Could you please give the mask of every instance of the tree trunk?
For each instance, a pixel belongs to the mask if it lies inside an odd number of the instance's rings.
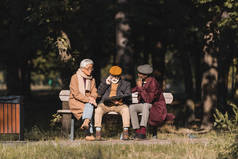
[[[196,89],[195,94],[195,99],[198,101],[202,100],[201,99],[201,53],[199,52],[195,52],[195,57],[194,61],[195,65],[195,89],[196,87],[195,91]]]
[[[15,58],[11,59],[10,58],[11,57],[7,57],[9,58],[7,63],[6,79],[7,91],[8,93],[6,94],[11,95],[20,95],[21,93],[21,82],[20,80],[21,70],[18,64],[18,62]]]
[[[144,34],[144,39],[143,43],[144,41],[143,54],[143,60],[144,64],[148,64],[149,62],[149,55],[151,52],[151,44],[150,44],[152,39],[151,38],[149,34],[150,33],[149,31],[149,27],[147,27],[145,26],[143,30]]]
[[[185,125],[188,126],[194,122],[195,120],[195,109],[194,94],[193,83],[192,66],[190,61],[190,57],[189,53],[184,53],[186,54],[182,55],[182,59],[181,64],[182,62],[182,67],[184,75],[185,95],[186,93],[186,102],[185,106],[186,110],[184,118],[186,119],[185,121]],[[181,49],[184,50],[186,49]]]
[[[123,73],[122,78],[126,79],[130,81],[133,81],[133,76],[132,76],[134,72],[134,65],[132,49],[129,45],[128,41],[130,41],[128,39],[130,28],[127,17],[126,16],[125,6],[127,5],[127,0],[118,0],[119,12],[117,12],[115,16],[116,24],[116,47],[117,51],[115,60],[115,64],[120,66],[123,70]]]
[[[234,90],[233,94],[232,94],[234,98],[238,99],[238,71],[236,71],[235,79],[234,86]],[[236,62],[236,70],[238,70],[238,65]]]
[[[162,41],[157,41],[155,44],[155,46],[153,46],[152,51],[152,62],[154,70],[154,76],[158,81],[162,88],[166,87],[164,85],[164,79],[165,63],[165,59],[166,45],[161,42]]]
[[[219,66],[221,66],[223,67],[219,67],[218,72],[219,70],[219,77],[218,75],[219,80],[218,85],[218,97],[219,109],[224,110],[226,106],[227,95],[228,91],[228,74],[230,63],[230,62],[226,61],[230,59],[225,59],[228,57],[226,57],[219,57],[218,60]],[[224,55],[227,56],[227,54]],[[224,51],[223,53],[225,53]],[[229,55],[229,52],[228,53]]]
[[[235,50],[236,45],[234,41],[235,37],[235,32],[230,29],[224,29],[221,35],[221,50],[222,54],[219,54],[219,60],[218,58],[219,66],[223,66],[221,67],[219,67],[219,83],[218,100],[219,106],[222,106],[219,109],[226,111],[226,104],[228,93],[228,77],[229,69],[230,67],[234,68],[233,65],[233,61]],[[232,80],[232,85],[233,83],[233,79]],[[231,76],[233,77],[233,75]]]
[[[61,65],[60,63],[60,77],[62,81],[62,89],[67,90],[69,89],[70,82],[72,74],[73,74],[73,70],[71,61],[66,62],[60,61]]]
[[[213,25],[213,24],[210,20],[206,25],[208,33],[204,36],[205,44],[203,50],[203,69],[201,86],[202,92],[201,96],[203,107],[202,105],[203,111],[203,113],[201,127],[203,129],[209,129],[212,127],[212,123],[211,119],[212,115],[212,111],[217,105],[217,95],[218,75],[218,55],[219,49],[217,46],[217,42],[219,34],[219,33]]]
[[[25,59],[25,61],[24,59],[21,67],[22,73],[22,80],[21,78],[22,84],[22,91],[24,96],[28,96],[29,98],[30,94],[31,89],[30,91],[31,77],[31,69],[29,65],[31,64],[28,63],[28,59]]]
[[[7,78],[7,86],[8,94],[10,95],[14,95],[12,94],[18,95],[22,94],[22,87],[23,89],[22,82],[22,78],[23,74],[21,66],[19,61],[21,61],[23,56],[24,56],[24,53],[20,44],[20,35],[19,28],[21,27],[22,23],[24,8],[24,3],[20,1],[16,1],[13,0],[9,1],[9,11],[10,15],[9,32],[8,51],[6,57],[7,55],[7,70],[6,74]]]
[[[102,40],[101,40],[103,35],[102,30],[103,32],[102,25],[98,24],[97,23],[96,21],[94,26],[91,27],[93,28],[91,29],[93,33],[92,37],[94,37],[92,43],[92,50],[91,54],[92,53],[91,57],[94,62],[94,68],[95,68],[93,73],[94,75],[94,77],[96,81],[96,85],[98,86],[100,84],[101,80],[101,65],[100,61],[102,54]],[[97,13],[100,14],[100,10],[97,10]],[[97,26],[96,28],[95,26],[96,24]]]
[[[193,82],[192,69],[191,71],[192,67],[190,62],[190,58],[189,60],[190,57],[187,52],[185,55],[181,55],[183,56],[182,59],[181,64],[182,62],[182,67],[184,74],[184,81],[185,89],[186,97],[190,99],[193,99],[194,95],[193,92],[194,94],[193,87]]]

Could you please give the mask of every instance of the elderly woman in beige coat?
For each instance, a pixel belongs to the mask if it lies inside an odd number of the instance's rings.
[[[69,106],[71,111],[72,111],[74,116],[79,120],[82,116],[83,123],[80,129],[84,129],[86,133],[86,140],[95,140],[94,136],[93,135],[93,126],[91,122],[94,110],[94,107],[97,106],[96,101],[97,96],[97,92],[95,80],[92,76],[91,74],[93,70],[93,61],[90,59],[85,59],[81,61],[80,66],[80,67],[75,74],[71,77],[70,88]]]

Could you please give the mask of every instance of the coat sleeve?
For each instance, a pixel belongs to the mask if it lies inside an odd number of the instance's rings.
[[[126,82],[126,88],[124,94],[124,96],[130,96],[131,94],[131,86],[129,82]]]
[[[156,98],[158,96],[163,92],[160,90],[158,82],[155,80],[151,80],[148,86],[146,87],[137,87],[137,92],[138,90],[139,94],[143,99],[146,103],[152,103]]]
[[[131,91],[133,92],[131,93],[138,92],[137,87],[137,86],[133,88],[132,89]]]
[[[101,82],[98,88],[98,94],[99,96],[103,96],[107,89],[110,85],[107,85],[106,82],[106,78],[104,78]]]
[[[93,79],[92,82],[91,92],[91,96],[95,98],[96,99],[98,95],[97,93],[96,82],[95,84],[95,79]]]
[[[80,92],[78,87],[78,83],[77,78],[76,76],[72,76],[70,83],[70,91],[75,99],[79,100],[80,101],[85,103],[89,102],[89,98],[81,93]]]

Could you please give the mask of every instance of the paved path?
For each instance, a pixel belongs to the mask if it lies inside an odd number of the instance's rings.
[[[138,140],[127,140],[127,141],[116,139],[109,139],[102,141],[87,141],[83,139],[77,139],[72,141],[70,140],[65,139],[61,139],[42,141],[1,141],[0,144],[24,144],[28,143],[35,144],[40,144],[44,143],[53,144],[68,145],[75,146],[83,144],[100,144],[104,145],[121,144],[132,144],[147,145],[158,144],[162,145],[169,144],[196,144],[198,143],[203,144],[207,144],[209,143],[209,139],[205,138],[197,138],[181,137],[177,137],[179,138],[165,139],[156,139]]]
[[[159,145],[174,144],[198,144],[196,143],[204,144],[208,144],[209,142],[209,140],[205,138],[198,138],[194,139],[184,138],[179,138],[175,139],[163,139],[165,140],[159,139],[153,139],[137,141],[135,140],[130,140],[126,141],[114,139],[110,139],[103,141],[95,141],[77,140],[72,141],[68,140],[61,140],[44,141],[42,142],[46,142],[54,144],[67,145],[75,146],[83,144],[95,144],[106,145],[123,144],[133,144],[146,145],[161,144]]]

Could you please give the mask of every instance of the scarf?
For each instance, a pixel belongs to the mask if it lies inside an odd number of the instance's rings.
[[[76,73],[77,75],[78,81],[78,85],[80,93],[82,93],[84,96],[86,91],[92,92],[91,91],[91,84],[92,76],[89,76],[87,75],[83,72],[82,72],[80,68],[79,68]],[[86,82],[84,81],[85,79],[86,81]]]

